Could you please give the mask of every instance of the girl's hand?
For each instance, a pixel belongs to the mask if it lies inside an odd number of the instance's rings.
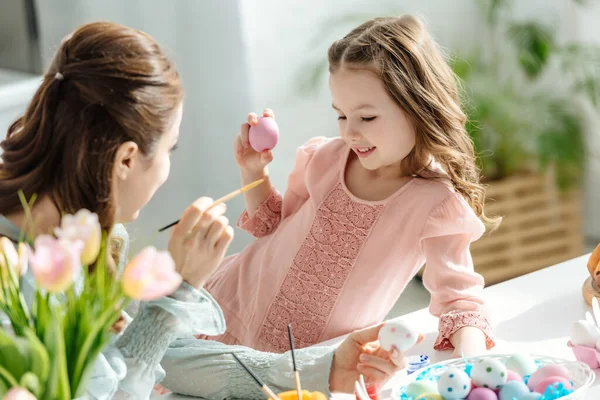
[[[258,116],[254,113],[248,114],[248,119],[247,123],[242,124],[240,132],[236,137],[234,144],[234,148],[236,161],[243,175],[256,177],[255,176],[263,175],[266,166],[273,160],[273,152],[270,150],[266,150],[262,152],[257,152],[250,146],[249,139],[249,133],[250,127],[256,125],[258,122]],[[263,117],[269,117],[274,118],[273,112],[269,109],[265,109],[263,113]]]

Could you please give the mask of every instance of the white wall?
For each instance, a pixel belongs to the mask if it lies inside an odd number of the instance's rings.
[[[332,41],[341,37],[357,24],[353,22],[329,37],[321,36],[321,24],[341,15],[357,13],[366,16],[412,13],[423,17],[436,40],[447,50],[468,49],[480,39],[481,23],[475,0],[411,0],[401,1],[331,0],[316,7],[316,3],[303,0],[255,0],[242,2],[247,45],[253,110],[259,112],[266,107],[273,108],[281,130],[281,139],[270,171],[278,187],[285,188],[285,178],[292,168],[295,148],[311,137],[317,135],[337,136],[337,127],[325,76],[322,82],[323,89],[317,96],[303,97],[297,94],[298,71],[307,61],[319,57],[325,60],[327,47]],[[517,17],[525,19],[534,18],[557,27],[560,40],[567,41],[574,39],[586,38],[597,44],[600,40],[600,28],[597,22],[600,15],[600,3],[590,2],[593,7],[580,8],[569,0],[529,0],[514,2]],[[586,174],[586,184],[584,188],[584,235],[600,238],[600,178],[600,150],[595,162],[590,162]],[[600,136],[596,131],[597,123],[590,126],[590,147],[600,148]],[[315,36],[321,37],[323,41],[315,45]]]
[[[250,107],[249,98],[249,84],[240,24],[239,0],[179,0],[175,1],[153,0],[53,0],[52,2],[38,1],[44,61],[48,60],[62,37],[83,23],[99,20],[109,20],[141,29],[152,35],[175,61],[183,79],[186,95],[179,150],[172,155],[171,177],[143,211],[138,221],[127,227],[136,240],[131,248],[135,250],[150,243],[166,249],[167,233],[157,234],[156,229],[179,217],[185,208],[200,195],[209,195],[216,198],[239,187],[239,177],[232,150],[233,138]],[[244,209],[241,198],[229,203],[228,216],[233,220]],[[240,231],[231,251],[239,250],[251,239]]]

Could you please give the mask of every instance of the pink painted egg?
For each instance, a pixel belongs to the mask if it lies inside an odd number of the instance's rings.
[[[516,372],[512,370],[507,370],[507,382],[512,381],[518,381],[523,382],[523,378]]]
[[[263,116],[258,118],[258,123],[255,125],[250,127],[249,134],[249,141],[250,145],[255,151],[260,152],[267,150],[272,150],[277,144],[279,136],[279,129],[277,124],[273,118]]]
[[[498,400],[498,397],[495,391],[492,390],[487,388],[474,388],[470,393],[467,398],[467,400]]]
[[[541,393],[539,394],[544,394],[547,388],[551,385],[557,383],[562,383],[566,389],[573,389],[569,379],[565,378],[561,376],[552,376],[544,379],[535,386],[534,392]]]
[[[563,366],[559,364],[549,364],[540,368],[532,374],[527,383],[529,389],[533,391],[537,387],[540,382],[549,377],[562,377],[569,381],[570,377],[567,369]]]

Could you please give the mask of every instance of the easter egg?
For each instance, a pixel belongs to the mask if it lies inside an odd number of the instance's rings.
[[[494,391],[490,389],[486,388],[474,388],[470,393],[467,398],[467,400],[498,400],[498,397]]]
[[[258,123],[255,125],[250,127],[249,132],[249,137],[248,137],[250,145],[255,151],[260,152],[273,149],[276,145],[279,137],[279,129],[277,124],[273,118],[263,116],[258,118]]]
[[[542,395],[538,393],[533,392],[529,392],[524,394],[520,397],[517,398],[517,400],[538,400],[540,399]]]
[[[387,321],[380,330],[379,335],[379,341],[382,349],[386,351],[391,351],[394,346],[397,349],[401,352],[406,352],[416,344],[419,338],[419,333],[402,321]]]
[[[513,381],[517,381],[524,382],[523,378],[516,372],[509,369],[508,371],[507,369],[507,382]]]
[[[566,389],[573,389],[572,385],[568,379],[561,376],[552,376],[544,379],[536,385],[533,391],[542,394],[544,394],[548,386],[549,386],[555,383],[562,383]]]
[[[471,389],[471,381],[467,374],[461,369],[453,367],[449,367],[440,377],[438,381],[438,392],[447,400],[464,399],[469,393]]]
[[[529,389],[525,383],[521,381],[514,380],[508,382],[501,387],[499,394],[499,400],[511,400],[514,398],[520,398],[523,394],[530,393]]]
[[[437,382],[430,380],[423,379],[423,380],[414,381],[407,385],[405,392],[408,398],[416,398],[421,395],[426,394],[439,394]]]
[[[415,400],[444,400],[444,399],[441,395],[437,394],[432,394],[426,393],[428,394],[424,394],[416,398]]]
[[[528,376],[535,372],[538,368],[533,358],[526,354],[515,354],[508,358],[505,363],[507,369],[512,370],[517,373],[522,377]]]
[[[530,377],[527,383],[528,387],[533,391],[537,387],[540,382],[549,377],[562,377],[568,380],[570,379],[569,373],[567,369],[563,366],[559,364],[549,364],[542,367],[533,373]]]
[[[486,388],[497,389],[507,382],[507,367],[498,360],[490,358],[491,359],[482,359],[475,363],[471,372],[471,377],[475,386]]]

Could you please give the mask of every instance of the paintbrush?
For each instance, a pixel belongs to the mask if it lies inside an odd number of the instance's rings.
[[[207,211],[219,204],[223,203],[232,199],[239,195],[256,187],[263,183],[265,181],[265,177],[260,179],[245,186],[220,198],[213,202],[213,204],[205,211]],[[177,220],[159,229],[158,231],[161,232],[179,223],[181,220]]]
[[[293,367],[294,374],[297,392],[297,398],[298,400],[302,400],[302,392],[301,388],[299,372],[297,370],[293,337],[292,331],[291,324],[288,324],[288,332],[291,352]]]
[[[232,355],[237,361],[248,373],[256,382],[260,387],[262,392],[264,393],[270,398],[274,400],[280,400],[278,396],[265,384],[237,357],[235,353],[231,353]]]

